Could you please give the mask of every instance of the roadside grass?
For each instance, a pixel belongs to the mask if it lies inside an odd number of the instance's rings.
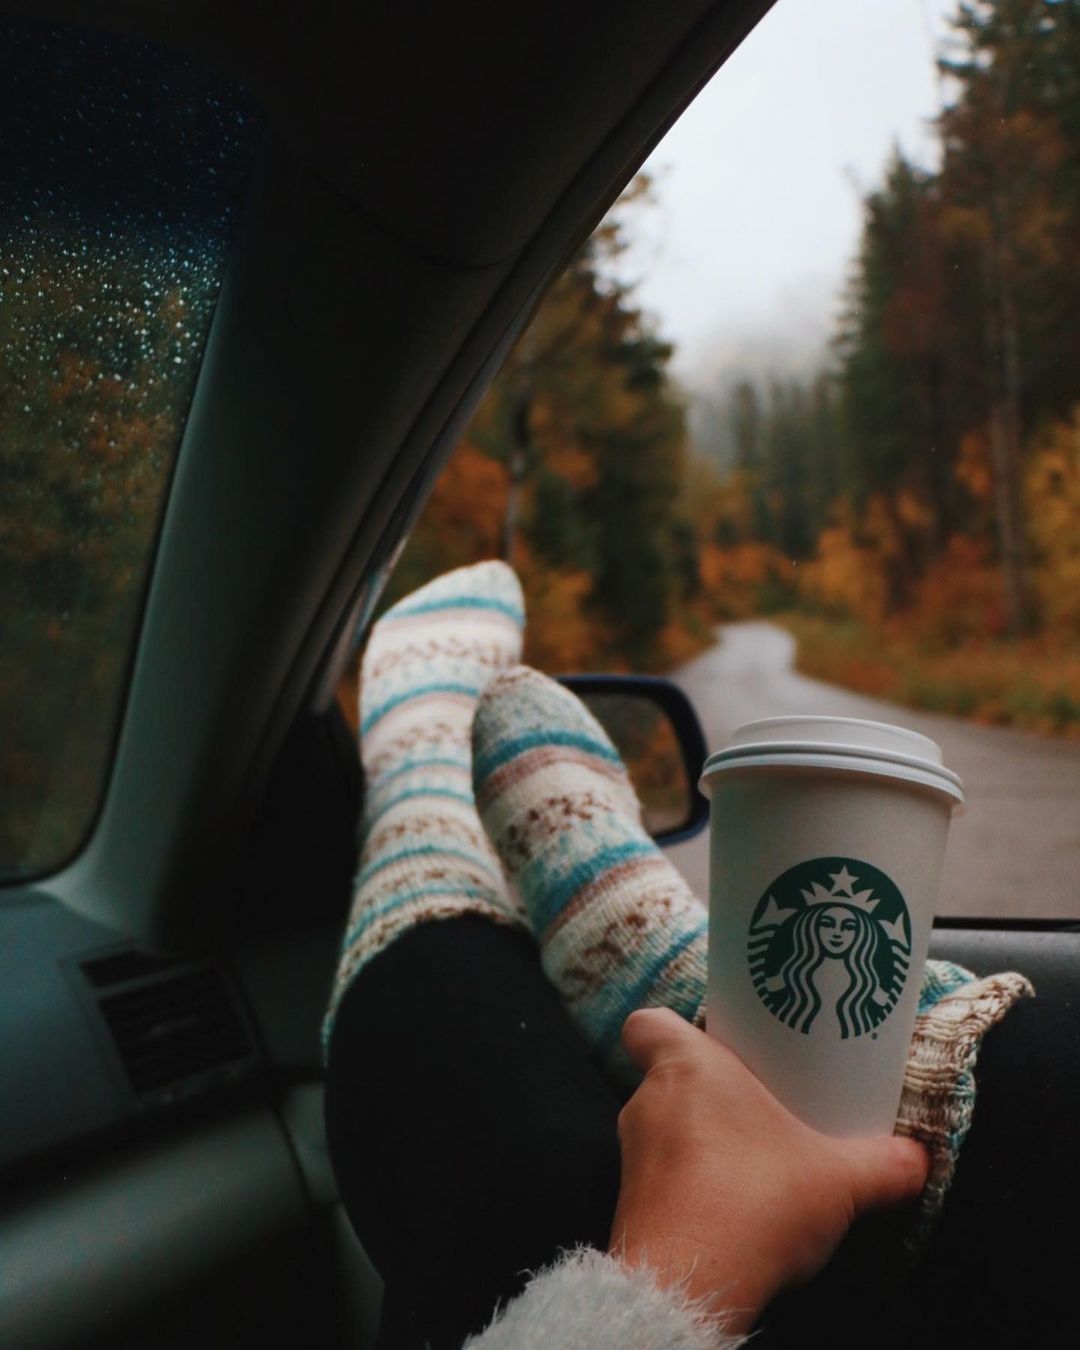
[[[919,646],[910,636],[849,619],[837,619],[791,611],[771,616],[797,640],[796,668],[807,675],[912,707],[964,717],[985,724],[1011,726],[1050,735],[1080,740],[1080,648],[1063,646],[1044,636],[1013,643],[988,641],[935,650]]]

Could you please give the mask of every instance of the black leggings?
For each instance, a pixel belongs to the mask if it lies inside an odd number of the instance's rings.
[[[541,968],[531,939],[478,917],[424,924],[391,945],[352,983],[337,1013],[327,1077],[327,1133],[340,1190],[357,1235],[387,1283],[382,1345],[453,1347],[489,1321],[497,1304],[519,1292],[529,1271],[550,1262],[560,1248],[580,1243],[606,1248],[618,1187],[617,1117],[620,1103],[601,1076]]]
[[[354,982],[339,1008],[327,1074],[327,1131],[335,1173],[353,1227],[387,1284],[380,1350],[454,1350],[524,1284],[527,1274],[577,1243],[606,1247],[618,1188],[617,1118],[620,1102],[597,1069],[540,967],[534,944],[521,934],[475,917],[425,924],[391,945]],[[1025,1001],[989,1034],[980,1058],[978,1107],[949,1202],[930,1250],[913,1272],[904,1267],[895,1218],[867,1222],[853,1232],[836,1262],[808,1288],[773,1305],[754,1346],[947,1347],[1051,1344],[1074,1324],[1070,1282],[1055,1274],[1074,1234],[1078,1188],[1074,1121],[1061,1115],[1080,1080],[1080,1041],[1073,1009],[1059,1001]]]

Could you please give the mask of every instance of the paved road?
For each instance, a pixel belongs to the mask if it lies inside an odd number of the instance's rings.
[[[710,749],[719,748],[738,724],[758,718],[802,713],[858,717],[901,724],[930,736],[942,747],[946,764],[960,774],[967,793],[969,810],[952,825],[939,908],[941,914],[1002,918],[1035,917],[1080,919],[1080,745],[915,711],[804,677],[792,670],[795,642],[786,632],[766,622],[725,625],[716,646],[676,672],[674,678],[692,698],[702,718]],[[707,892],[707,835],[671,850],[672,857],[700,896]]]

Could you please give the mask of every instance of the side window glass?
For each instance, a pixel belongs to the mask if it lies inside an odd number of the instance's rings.
[[[526,659],[546,669],[669,671],[692,693],[715,746],[741,721],[798,710],[905,723],[934,737],[969,787],[970,813],[955,826],[942,902],[944,913],[984,918],[1080,918],[1080,399],[1080,22],[1075,5],[1045,0],[930,0],[924,5],[870,6],[855,0],[780,1],[660,145],[642,175],[551,290],[450,462],[393,580],[397,595],[444,568],[496,554],[514,562],[524,581],[528,613]],[[686,863],[700,886],[705,859]]]
[[[249,174],[257,128],[241,93],[213,72],[145,44],[96,33],[7,20],[0,41],[0,534],[0,876],[25,877],[60,865],[81,842],[102,792],[157,527],[222,276],[242,190]]]

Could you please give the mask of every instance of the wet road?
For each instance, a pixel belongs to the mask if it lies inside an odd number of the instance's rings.
[[[694,702],[701,716],[710,750],[719,748],[740,723],[759,718],[803,713],[867,718],[904,725],[933,738],[942,748],[946,764],[960,774],[967,793],[968,813],[953,820],[938,913],[987,918],[1080,918],[1080,745],[912,710],[801,676],[792,669],[795,642],[785,631],[764,621],[725,625],[716,646],[673,674]],[[707,893],[707,834],[671,850],[671,856],[700,896]]]

